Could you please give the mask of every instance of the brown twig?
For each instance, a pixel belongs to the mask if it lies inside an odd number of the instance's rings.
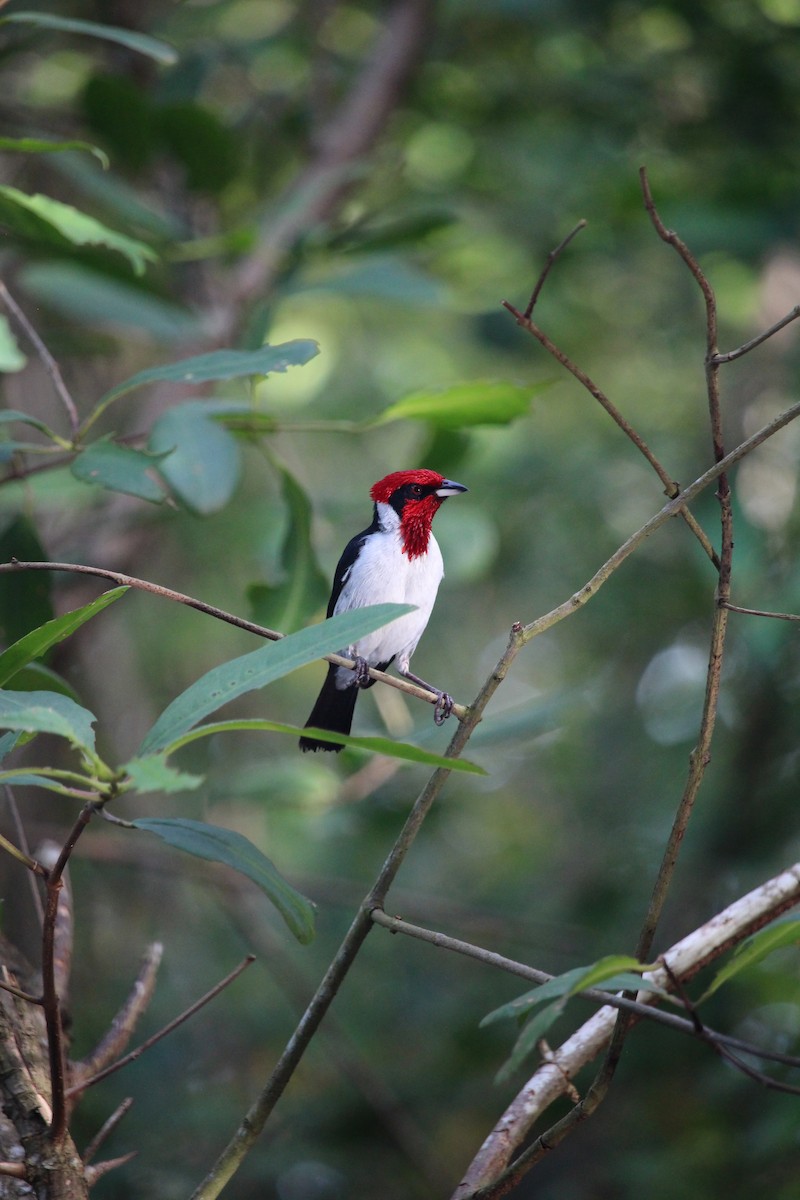
[[[27,877],[33,903],[40,927],[43,921],[44,911],[41,892],[35,876],[45,876],[44,868],[39,869],[41,865],[35,863],[31,855],[26,832],[15,797],[13,789],[10,785],[4,784],[4,792],[10,813],[13,821],[20,849],[29,861],[25,864],[30,868]]]
[[[123,1006],[113,1018],[108,1031],[91,1053],[79,1063],[72,1064],[70,1094],[74,1097],[79,1095],[84,1085],[84,1081],[89,1080],[120,1056],[132,1037],[135,1027],[151,1001],[158,971],[163,955],[162,943],[152,943],[144,955],[133,986]]]
[[[16,302],[5,284],[0,279],[0,298],[34,347],[53,384],[54,389],[64,405],[69,421],[71,432],[74,438],[79,428],[80,421],[76,405],[64,381],[57,363],[34,327]]]
[[[66,867],[75,845],[97,810],[97,802],[88,802],[84,806],[67,838],[53,867],[48,873],[42,934],[42,960],[43,1006],[47,1035],[52,1097],[52,1117],[50,1125],[50,1139],[56,1146],[62,1143],[67,1134],[66,1083],[66,1072],[62,1010],[58,986],[59,982],[56,953],[56,932],[59,902]]]
[[[530,319],[534,308],[548,275],[558,258],[578,233],[586,227],[587,223],[585,219],[581,219],[576,225],[556,247],[548,253],[546,262],[535,285],[523,315],[526,320]]]
[[[529,318],[527,311],[523,313],[507,300],[501,302],[521,327],[527,330],[543,347],[558,362],[596,399],[612,419],[646,459],[658,476],[668,497],[673,498],[680,492],[679,485],[671,477],[641,436],[597,384]],[[683,510],[680,514],[715,567],[719,568],[719,559],[702,527],[688,510]]]
[[[102,1081],[131,1063],[189,1019],[227,988],[241,973],[255,961],[255,955],[248,955],[232,972],[166,1025],[126,1055],[89,1078],[81,1079],[80,1083],[67,1089],[66,1095],[71,1096],[80,1093]]]
[[[735,605],[727,601],[721,601],[721,603],[728,611],[741,614],[758,617],[775,619],[793,622],[800,622],[800,615],[788,613],[776,612],[754,609]]]
[[[800,305],[796,305],[790,312],[762,333],[735,349],[725,353],[715,353],[711,360],[714,366],[722,365],[736,360],[771,338],[777,333],[794,321],[800,316]]]
[[[84,1163],[88,1165],[103,1144],[120,1123],[130,1110],[134,1102],[132,1097],[127,1097],[107,1119],[86,1147],[81,1156]]]
[[[274,641],[281,640],[285,635],[200,600],[152,582],[108,569],[81,564],[42,561],[38,562],[13,559],[9,562],[0,564],[0,573],[27,570],[61,571],[88,575],[109,580],[119,585],[131,587],[186,606],[263,638]],[[437,704],[437,694],[404,679],[393,676],[371,667],[368,672],[371,678],[430,704]],[[340,655],[332,654],[323,657],[323,661],[353,669],[354,661]],[[464,705],[454,704],[452,712],[459,720],[463,720],[466,712]]]

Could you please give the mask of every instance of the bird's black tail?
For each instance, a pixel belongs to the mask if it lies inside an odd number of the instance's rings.
[[[339,690],[335,684],[335,675],[337,668],[331,664],[321,690],[305,727],[320,728],[343,734],[350,733],[359,687],[353,686]],[[302,751],[315,751],[319,750],[338,752],[343,748],[340,744],[313,737],[300,737],[299,746]]]

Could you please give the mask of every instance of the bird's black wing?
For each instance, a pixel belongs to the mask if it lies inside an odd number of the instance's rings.
[[[334,575],[332,590],[328,604],[326,616],[331,618],[350,570],[358,557],[367,537],[379,528],[376,514],[370,527],[356,535],[348,542],[338,562]]]

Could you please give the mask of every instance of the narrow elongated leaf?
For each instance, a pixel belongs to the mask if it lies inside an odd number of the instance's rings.
[[[0,763],[4,759],[15,749],[18,744],[20,739],[20,734],[13,732],[0,735]]]
[[[0,151],[28,153],[48,153],[70,151],[86,151],[94,155],[103,165],[104,169],[108,169],[110,165],[108,157],[102,149],[87,142],[74,140],[64,141],[56,141],[44,139],[0,137]]]
[[[148,443],[150,451],[161,456],[160,471],[178,497],[195,512],[205,515],[218,511],[228,503],[240,479],[241,459],[239,447],[233,435],[191,404],[167,410],[152,428]]]
[[[67,738],[70,743],[93,754],[95,742],[92,726],[95,720],[93,714],[66,696],[51,692],[17,692],[2,689],[0,693],[0,728],[31,733],[47,732]]]
[[[502,1019],[519,1019],[528,1012],[552,999],[560,999],[562,1005],[571,997],[580,992],[597,987],[610,991],[630,990],[663,991],[657,985],[641,978],[641,973],[652,970],[654,964],[642,964],[629,956],[615,955],[605,957],[588,966],[574,968],[555,977],[488,1014],[481,1022],[481,1026],[486,1026]]]
[[[155,468],[161,466],[165,454],[146,452],[115,443],[107,436],[91,444],[76,457],[70,467],[72,475],[81,481],[157,503],[163,502],[167,493],[153,473]]]
[[[26,23],[67,33],[90,36],[120,44],[131,50],[141,53],[165,65],[171,65],[178,61],[178,55],[173,47],[150,36],[127,29],[74,18],[68,18],[49,13],[23,11],[9,14],[0,19],[0,24],[10,22]]]
[[[413,745],[378,736],[358,736],[337,734],[321,729],[305,728],[274,721],[255,719],[242,719],[208,724],[189,731],[169,744],[162,752],[164,757],[200,738],[228,732],[275,732],[297,737],[304,734],[323,737],[337,744],[435,768],[440,768],[482,775],[488,774],[483,768],[467,760],[451,758],[436,754]]]
[[[141,330],[162,343],[200,335],[200,323],[196,315],[147,291],[119,279],[104,275],[80,264],[54,261],[36,263],[24,268],[20,276],[26,291],[64,315],[71,321],[106,328],[128,327]]]
[[[135,827],[157,835],[169,844],[197,857],[225,864],[252,880],[267,895],[297,939],[305,945],[314,937],[314,909],[310,901],[297,891],[282,877],[273,864],[252,842],[237,832],[187,819],[140,818],[131,822]]]
[[[27,424],[45,434],[51,439],[55,439],[57,435],[42,421],[28,414],[18,410],[7,409],[0,412],[0,423],[22,423]]]
[[[5,315],[0,315],[0,373],[14,373],[19,371],[27,364],[27,358],[20,348]]]
[[[772,923],[765,928],[746,940],[738,947],[730,960],[718,971],[709,987],[703,995],[701,1001],[707,999],[725,983],[743,971],[757,964],[774,951],[783,947],[800,942],[800,920],[793,918],[786,918]]]
[[[69,205],[40,194],[29,195],[9,186],[0,186],[0,218],[15,232],[24,236],[38,238],[49,235],[64,239],[73,246],[100,245],[121,254],[127,258],[136,274],[142,274],[148,262],[156,261],[157,256],[151,248],[143,243],[112,230],[94,218]]]
[[[39,662],[34,661],[28,664],[15,674],[9,686],[12,691],[50,691],[67,696],[79,704],[80,698],[74,688],[62,677],[48,667]]]
[[[0,641],[8,646],[55,615],[51,600],[52,578],[50,572],[38,571],[0,574]],[[0,534],[0,561],[7,562],[14,558],[23,561],[42,561],[48,557],[30,520],[25,515],[18,515]]]
[[[520,1034],[510,1056],[496,1074],[496,1083],[506,1082],[512,1075],[536,1049],[541,1038],[545,1036],[556,1019],[561,1015],[564,1005],[564,1000],[553,1002],[527,1022]]]
[[[275,586],[255,584],[248,588],[248,598],[252,607],[254,620],[269,627],[284,629],[294,629],[315,613],[327,600],[329,584],[316,559],[311,538],[312,511],[307,495],[288,471],[282,471],[282,493],[288,516],[288,522],[281,550],[281,564],[285,581]]]
[[[273,346],[265,345],[254,351],[232,350],[215,351],[156,367],[145,369],[116,385],[103,396],[99,404],[104,407],[121,396],[139,387],[155,382],[199,383],[257,376],[263,377],[276,372],[285,372],[289,367],[303,365],[319,354],[319,343],[306,339],[299,339]]]
[[[169,705],[148,733],[137,752],[137,757],[159,752],[172,745],[199,722],[229,701],[259,688],[324,655],[332,653],[412,610],[413,605],[381,604],[338,614],[318,625],[304,629],[212,669],[188,688]]]
[[[458,384],[440,391],[418,391],[390,405],[369,424],[377,426],[399,420],[410,419],[424,420],[438,428],[455,429],[468,426],[488,424],[506,424],[528,412],[534,395],[550,384],[522,385],[484,381]]]
[[[67,638],[86,622],[121,597],[129,588],[119,587],[103,594],[91,603],[49,621],[45,624],[25,635],[0,655],[0,687],[4,686],[27,664],[43,655],[51,647]]]

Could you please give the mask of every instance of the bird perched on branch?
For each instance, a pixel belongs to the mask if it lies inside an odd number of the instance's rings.
[[[441,551],[431,529],[436,512],[447,497],[467,491],[466,487],[428,469],[396,471],[374,484],[369,495],[375,503],[372,524],[348,543],[337,566],[326,616],[383,602],[414,603],[415,609],[338,652],[356,663],[355,670],[329,664],[326,678],[306,726],[346,734],[350,732],[358,691],[375,683],[368,673],[371,666],[383,671],[396,660],[398,673],[437,696],[434,718],[438,725],[452,713],[453,698],[411,673],[409,662],[426,626],[444,573]],[[301,750],[340,751],[341,745],[312,736],[300,737]]]

